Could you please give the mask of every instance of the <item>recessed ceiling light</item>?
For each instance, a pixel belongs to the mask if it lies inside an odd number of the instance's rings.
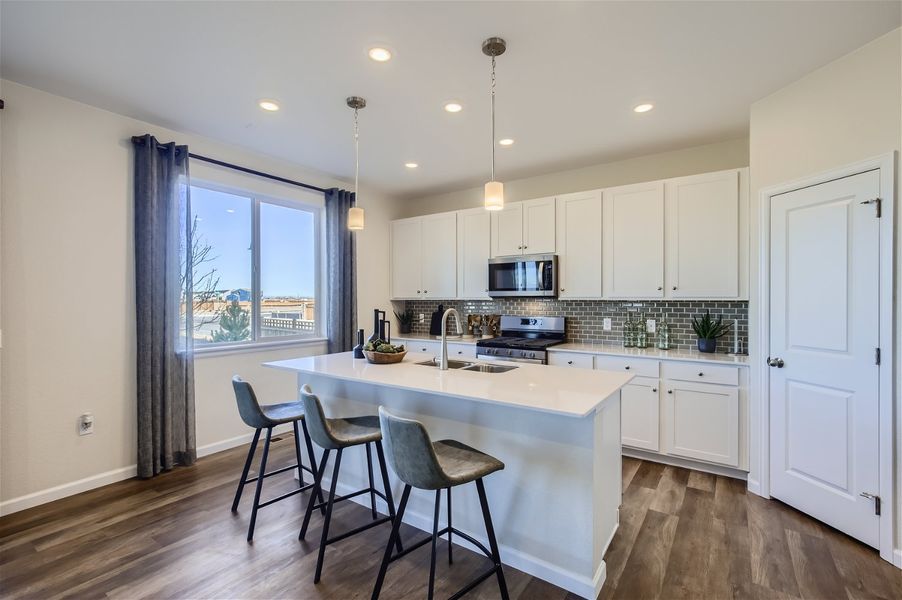
[[[650,111],[654,108],[654,105],[650,103],[644,103],[638,105],[633,108],[634,112],[639,113],[644,113]]]
[[[380,62],[385,62],[389,61],[392,57],[391,51],[386,48],[380,47],[373,47],[368,50],[368,54],[369,58],[375,61]]]
[[[274,112],[279,110],[280,108],[279,104],[273,100],[264,99],[258,102],[259,107],[267,111]]]
[[[499,145],[504,146],[510,146],[514,144],[514,140],[510,138],[503,138],[498,141]]]
[[[226,209],[226,212],[230,214],[236,213],[235,212],[235,210],[233,209]]]
[[[447,102],[444,106],[444,111],[451,113],[456,113],[462,111],[462,105],[457,102]]]
[[[409,169],[415,169],[419,167],[418,163],[414,162],[406,162],[404,166]]]

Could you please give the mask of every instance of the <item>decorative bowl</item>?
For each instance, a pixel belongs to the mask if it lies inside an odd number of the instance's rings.
[[[369,363],[378,364],[393,364],[401,362],[407,353],[406,350],[399,353],[380,353],[380,352],[364,350],[364,354]]]

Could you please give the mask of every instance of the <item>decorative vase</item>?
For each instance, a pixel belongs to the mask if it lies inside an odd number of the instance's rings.
[[[410,323],[399,323],[398,326],[399,333],[404,334],[410,334],[412,329],[412,324]]]
[[[715,338],[705,339],[700,337],[697,341],[698,351],[705,353],[713,353],[716,351],[717,339]]]

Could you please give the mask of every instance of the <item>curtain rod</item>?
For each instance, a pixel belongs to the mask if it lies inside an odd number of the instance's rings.
[[[297,181],[260,171],[201,155],[189,152],[189,158],[245,173],[291,185],[324,193],[328,191],[328,189]],[[139,136],[133,136],[132,141],[143,141],[143,137]]]

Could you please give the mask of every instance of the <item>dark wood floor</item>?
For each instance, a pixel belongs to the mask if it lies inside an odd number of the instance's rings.
[[[239,448],[202,459],[195,467],[179,469],[149,481],[125,481],[0,519],[0,596],[7,598],[368,598],[388,530],[384,525],[328,548],[322,583],[311,584],[321,520],[315,517],[306,543],[297,541],[302,499],[292,499],[261,510],[254,545],[244,543],[250,496],[246,496],[238,516],[228,509],[246,449]],[[623,474],[625,489],[620,529],[608,554],[608,579],[601,598],[653,599],[698,598],[850,598],[902,598],[902,575],[867,548],[785,506],[746,494],[740,481],[625,458]],[[425,596],[429,553],[425,548],[391,565],[383,598],[416,598]],[[486,559],[458,547],[453,567],[439,561],[436,597],[447,597],[485,564]],[[571,599],[566,592],[514,569],[505,569],[512,599]],[[335,531],[367,521],[370,511],[351,503],[342,503],[334,514]],[[288,462],[294,449],[289,435],[274,444],[270,465]],[[294,482],[287,474],[267,480],[269,494],[289,490]],[[497,586],[490,580],[478,587],[469,598],[498,598]],[[406,526],[402,530],[405,539],[419,538],[423,533]]]

